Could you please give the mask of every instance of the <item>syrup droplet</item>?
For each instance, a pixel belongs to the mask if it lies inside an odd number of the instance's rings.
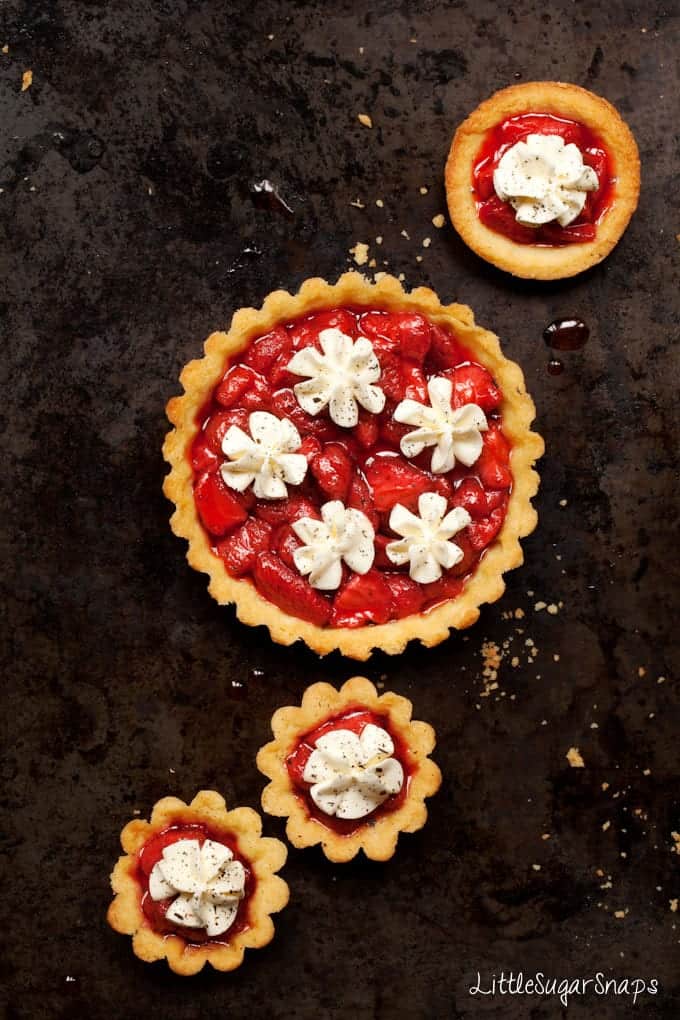
[[[544,342],[551,348],[560,351],[573,351],[581,349],[588,340],[590,333],[588,326],[581,319],[575,318],[556,319],[547,326],[543,333]]]
[[[294,211],[282,197],[276,185],[267,179],[253,182],[250,186],[250,194],[254,205],[258,208],[282,213],[286,216],[291,217],[294,215]]]
[[[559,360],[555,358],[551,358],[548,363],[547,368],[548,374],[555,376],[560,375],[564,371],[564,367],[563,363]]]

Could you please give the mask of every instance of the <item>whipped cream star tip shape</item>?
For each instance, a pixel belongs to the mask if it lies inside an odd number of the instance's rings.
[[[296,399],[306,413],[315,416],[328,407],[331,420],[340,427],[351,428],[357,425],[359,417],[359,405],[371,413],[379,414],[385,406],[385,393],[376,385],[381,375],[380,365],[372,344],[366,337],[359,337],[355,342],[339,329],[332,326],[319,332],[321,351],[311,346],[298,351],[288,363],[287,367],[290,372],[307,378],[293,387]]]
[[[599,183],[595,170],[584,163],[582,151],[573,143],[566,143],[560,135],[529,134],[527,138],[512,145],[502,156],[493,174],[494,189],[500,199],[510,203],[515,210],[517,222],[527,226],[536,226],[555,221],[565,228],[574,221],[583,210],[588,192],[597,190]]]
[[[450,379],[439,375],[430,379],[427,385],[430,407],[409,398],[398,404],[394,412],[394,419],[403,424],[413,425],[417,427],[401,439],[400,448],[406,457],[415,458],[427,447],[434,446],[431,462],[431,471],[436,474],[446,473],[452,470],[458,460],[468,467],[474,464],[481,454],[483,442],[481,432],[487,430],[488,422],[482,409],[475,404],[470,404],[454,409],[451,404],[453,385]]]
[[[332,730],[317,739],[315,748],[307,761],[303,775],[304,781],[312,784],[309,791],[314,804],[324,813],[341,819],[354,820],[361,819],[376,810],[388,797],[401,791],[404,783],[404,771],[400,762],[394,757],[394,744],[389,732],[369,722],[359,735],[347,729]]]
[[[298,485],[303,481],[307,471],[307,461],[304,455],[296,453],[302,442],[299,432],[291,420],[278,418],[269,412],[255,411],[249,415],[250,436],[237,425],[230,426],[222,440],[222,451],[227,459],[220,467],[220,473],[225,483],[234,490],[243,492],[252,484],[256,498],[271,499],[285,498],[288,493],[287,484]]]
[[[426,584],[439,580],[444,570],[450,569],[462,560],[464,554],[461,548],[450,539],[471,523],[471,517],[463,507],[456,507],[447,513],[447,500],[437,492],[422,493],[418,501],[419,515],[415,515],[401,504],[396,504],[390,515],[390,528],[403,537],[388,544],[385,550],[387,557],[397,566],[408,564],[410,577],[418,583]]]
[[[320,508],[321,520],[305,517],[291,523],[291,527],[304,544],[293,552],[293,559],[300,574],[307,575],[311,586],[324,591],[337,589],[341,583],[343,562],[357,574],[366,574],[373,564],[375,556],[375,530],[367,516],[362,512],[353,508],[348,508],[339,500],[324,503]]]
[[[244,897],[246,876],[244,866],[233,858],[233,852],[224,845],[207,838],[202,845],[195,839],[181,839],[165,847],[161,858],[154,866],[149,877],[149,894],[154,901],[173,898],[165,915],[168,921],[189,928],[203,928],[211,938],[225,933],[232,925],[236,917],[240,900]]]

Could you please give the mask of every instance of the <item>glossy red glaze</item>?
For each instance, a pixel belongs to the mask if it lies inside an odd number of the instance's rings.
[[[198,512],[215,552],[231,575],[254,583],[262,595],[285,611],[320,626],[355,627],[382,623],[429,609],[458,594],[484,552],[483,534],[497,533],[498,505],[504,519],[512,478],[509,466],[510,446],[502,437],[500,411],[502,393],[489,374],[450,331],[415,313],[341,308],[311,314],[254,339],[245,352],[228,362],[211,398],[198,414],[200,430],[189,454],[194,471],[194,492]],[[380,385],[388,396],[384,411],[377,416],[361,411],[358,426],[350,430],[337,427],[325,411],[313,418],[298,405],[292,387],[300,380],[285,368],[296,349],[319,344],[319,331],[336,325],[352,338],[364,335],[370,339],[381,365]],[[493,528],[476,527],[477,540],[470,545],[466,530],[459,535],[466,559],[435,587],[407,585],[408,568],[397,568],[386,559],[384,547],[397,537],[389,528],[389,515],[397,501],[416,511],[418,494],[430,490],[444,495],[451,507],[462,504],[455,494],[462,485],[474,482],[482,494],[476,502],[475,522],[494,513]],[[257,408],[291,420],[299,430],[309,467],[301,486],[290,486],[287,500],[256,500],[250,490],[242,495],[227,488],[217,471],[224,458],[220,446],[228,428],[236,424],[247,432],[249,414]],[[485,411],[490,425],[479,462],[471,468],[459,464],[445,476],[430,473],[431,449],[408,461],[399,450],[400,439],[411,429],[394,421],[393,412],[398,402],[408,396],[427,402],[426,381],[434,375],[446,375],[453,384],[452,406],[475,402]],[[289,525],[302,516],[319,516],[319,507],[330,499],[342,499],[347,505],[364,511],[376,529],[378,554],[373,568],[364,578],[346,571],[338,592],[318,592],[296,571],[292,557],[298,541]]]
[[[517,243],[550,246],[560,246],[591,241],[595,238],[598,224],[615,200],[615,186],[614,169],[610,155],[600,138],[583,124],[549,114],[531,113],[508,118],[488,132],[473,164],[472,173],[472,185],[479,218],[487,227],[500,233]],[[596,171],[600,184],[597,190],[588,194],[584,208],[578,218],[565,228],[554,222],[537,228],[527,227],[517,223],[514,208],[496,195],[493,184],[493,173],[504,153],[513,145],[534,133],[560,135],[567,144],[574,142],[582,152],[584,162]]]
[[[322,825],[341,835],[350,835],[363,826],[373,824],[378,818],[395,810],[403,804],[408,794],[408,789],[414,766],[407,744],[393,729],[387,716],[380,715],[357,705],[346,709],[338,714],[330,717],[314,729],[300,738],[288,757],[286,763],[291,781],[310,816]],[[359,820],[347,820],[328,815],[318,809],[308,794],[311,784],[305,782],[303,776],[305,767],[318,739],[332,730],[346,729],[360,735],[367,724],[373,724],[387,731],[394,742],[394,757],[399,760],[404,771],[405,781],[401,791],[390,797],[374,811]]]
[[[140,886],[141,907],[148,924],[158,935],[179,935],[191,944],[200,945],[207,943],[227,944],[232,937],[250,926],[249,913],[249,903],[255,888],[256,880],[248,861],[239,851],[236,839],[230,834],[207,824],[190,822],[179,819],[152,838],[138,851],[136,859],[136,878]],[[160,860],[165,847],[182,839],[197,839],[201,845],[207,838],[227,846],[243,865],[246,873],[245,895],[241,902],[234,922],[228,930],[220,936],[210,937],[203,930],[180,926],[167,921],[165,916],[173,899],[154,901],[149,893],[149,876],[155,864]]]

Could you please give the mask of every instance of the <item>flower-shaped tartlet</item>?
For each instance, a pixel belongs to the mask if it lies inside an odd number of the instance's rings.
[[[189,805],[174,797],[163,798],[154,805],[150,821],[135,818],[122,829],[121,842],[125,854],[120,857],[110,878],[115,896],[106,915],[110,926],[120,933],[131,935],[134,953],[147,963],[166,958],[171,969],[182,976],[196,974],[207,962],[220,971],[234,970],[242,963],[245,949],[266,946],[275,935],[271,914],[285,908],[289,895],[287,883],[275,873],[284,865],[288,851],[280,840],[261,836],[261,816],[245,806],[227,812],[224,797],[213,791],[200,791]]]
[[[262,809],[274,816],[287,817],[286,835],[293,846],[300,848],[320,844],[325,855],[332,862],[347,862],[362,849],[368,858],[382,862],[393,856],[400,832],[414,832],[424,825],[428,814],[424,800],[438,790],[442,779],[438,766],[428,757],[435,744],[435,732],[429,724],[411,720],[412,705],[408,700],[390,691],[379,695],[372,683],[361,676],[348,680],[339,691],[325,683],[316,683],[305,690],[300,707],[282,707],[272,717],[274,740],[261,748],[256,759],[259,770],[271,780],[262,795]]]
[[[449,153],[445,174],[447,200],[452,223],[466,244],[481,257],[516,276],[534,279],[557,279],[575,275],[602,261],[620,240],[638,203],[640,183],[640,160],[634,136],[615,108],[607,100],[574,84],[537,80],[502,89],[483,102],[457,129]]]
[[[463,305],[442,305],[434,292],[421,287],[407,294],[396,279],[384,276],[376,285],[349,271],[334,286],[316,278],[305,281],[297,294],[273,291],[259,309],[239,309],[227,333],[214,333],[206,340],[204,357],[187,365],[180,376],[185,392],[166,407],[174,428],[165,439],[164,456],[171,466],[163,490],[176,507],[170,522],[174,532],[188,540],[188,563],[210,576],[209,592],[221,604],[235,603],[237,617],[249,626],[266,625],[274,641],[288,645],[300,639],[320,655],[336,650],[355,659],[367,659],[375,648],[396,655],[414,638],[429,647],[476,621],[482,604],[499,598],[504,589],[503,573],[523,562],[519,540],[533,530],[537,517],[531,503],[539,482],[533,465],[544,449],[541,438],[530,430],[535,411],[519,367],[504,356],[496,337],[475,324],[471,311]],[[441,516],[416,527],[404,513],[417,514],[421,495],[440,496]],[[424,542],[410,541],[420,528]],[[455,547],[443,544],[455,535]]]

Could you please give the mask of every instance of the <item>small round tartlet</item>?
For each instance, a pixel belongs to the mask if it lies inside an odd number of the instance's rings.
[[[411,720],[412,706],[408,700],[392,692],[379,693],[367,678],[353,677],[338,690],[326,683],[315,683],[305,691],[300,707],[289,706],[278,709],[271,720],[274,740],[261,748],[256,759],[259,770],[271,780],[262,793],[262,807],[268,814],[287,818],[286,834],[293,847],[304,848],[319,844],[328,860],[337,863],[350,861],[361,850],[372,860],[385,861],[393,856],[400,832],[414,832],[423,827],[428,817],[424,799],[436,793],[442,781],[439,767],[428,757],[435,745],[435,732],[428,723]]]
[[[287,849],[279,839],[261,836],[261,817],[253,810],[243,806],[227,812],[224,797],[213,791],[200,791],[188,805],[176,797],[166,797],[155,803],[150,820],[133,819],[121,831],[123,853],[110,876],[115,896],[106,914],[109,925],[119,933],[131,935],[134,954],[146,963],[166,959],[172,971],[185,976],[196,974],[208,963],[218,971],[231,971],[242,964],[245,948],[261,948],[272,940],[275,929],[270,915],[285,908],[290,895],[286,882],[275,873],[285,864]]]
[[[166,411],[173,426],[162,451],[171,467],[163,491],[175,505],[170,527],[188,542],[187,562],[210,577],[208,591],[221,604],[235,604],[237,616],[245,625],[266,625],[274,641],[287,645],[299,640],[321,655],[337,650],[354,659],[367,659],[375,648],[398,654],[412,638],[430,647],[477,621],[482,603],[496,601],[504,591],[503,573],[524,561],[519,540],[533,531],[538,517],[531,504],[539,479],[533,465],[543,452],[543,441],[530,428],[536,412],[519,367],[503,355],[497,337],[475,324],[471,309],[459,304],[443,305],[432,291],[422,287],[407,293],[392,276],[373,284],[351,271],[332,285],[318,278],[305,281],[297,294],[273,291],[259,309],[242,309],[234,314],[229,333],[213,333],[205,343],[205,357],[187,364],[180,376],[184,394],[169,401]]]
[[[444,170],[447,201],[452,224],[466,244],[486,261],[520,278],[549,280],[574,276],[602,261],[620,240],[637,206],[640,187],[640,159],[635,139],[618,112],[607,100],[571,83],[538,81],[509,86],[487,99],[457,128]],[[543,205],[546,191],[541,191],[541,173],[545,170],[544,155],[552,160],[553,181],[568,182],[570,200],[583,193],[572,213],[563,213],[565,222],[549,217],[555,205]],[[514,202],[530,196],[546,212],[540,223],[529,221]],[[515,182],[512,196],[499,186],[498,166],[505,163],[503,182]],[[511,161],[518,144],[525,163]],[[540,147],[550,137],[548,152]],[[518,164],[524,176],[517,180]]]

